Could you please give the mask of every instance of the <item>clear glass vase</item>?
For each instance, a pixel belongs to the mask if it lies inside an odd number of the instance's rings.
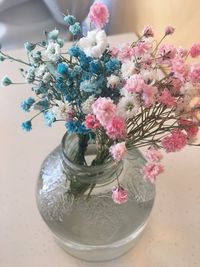
[[[140,171],[145,162],[145,160],[137,149],[130,150],[125,159],[117,164],[113,160],[99,166],[83,166],[74,163],[73,159],[77,151],[78,141],[75,135],[65,135],[60,146],[47,156],[42,165],[37,185],[37,191],[36,195],[38,208],[42,217],[52,232],[58,244],[69,253],[74,256],[89,261],[101,261],[110,260],[120,256],[133,247],[140,236],[146,225],[154,202],[155,194],[155,186],[144,180]],[[128,202],[119,205],[113,202],[111,189],[117,185],[117,176],[121,184],[128,189]],[[86,160],[91,161],[95,154],[95,145],[91,144],[88,146]],[[83,193],[77,197],[72,193],[71,186]],[[90,190],[92,184],[93,190]]]

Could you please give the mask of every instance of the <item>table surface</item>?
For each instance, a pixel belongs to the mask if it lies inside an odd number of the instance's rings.
[[[26,85],[5,87],[0,89],[0,146],[1,150],[0,157],[0,204],[1,208],[0,219],[0,267],[45,267],[113,267],[187,267],[200,266],[200,170],[199,166],[200,158],[200,147],[188,147],[180,153],[169,154],[164,157],[165,172],[159,178],[157,182],[157,195],[154,207],[149,222],[142,237],[135,247],[127,254],[118,259],[103,263],[88,263],[74,258],[66,253],[56,245],[48,229],[42,220],[37,210],[35,198],[35,185],[40,165],[45,156],[58,145],[64,132],[64,126],[59,123],[51,129],[43,125],[41,117],[35,120],[33,132],[26,134],[19,127],[22,121],[28,119],[30,115],[21,111],[19,107],[21,100],[29,96],[30,88]],[[7,73],[13,81],[20,82],[22,78],[17,70],[19,64],[4,62],[0,64],[0,77]],[[110,37],[111,44],[117,44],[131,42],[134,37],[133,33]],[[26,57],[23,50],[11,51],[17,57]]]

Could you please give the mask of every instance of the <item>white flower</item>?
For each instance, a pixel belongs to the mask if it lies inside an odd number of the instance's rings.
[[[122,73],[122,77],[125,79],[129,78],[131,76],[136,72],[135,63],[134,63],[131,61],[127,61],[123,63],[121,69]]]
[[[113,88],[115,88],[120,82],[120,78],[117,76],[112,74],[111,76],[107,77],[107,86]]]
[[[137,114],[140,107],[140,105],[139,101],[136,96],[137,95],[131,94],[126,94],[126,96],[122,97],[119,102],[117,106],[117,108],[118,114],[124,118],[131,118],[135,116]]]
[[[43,76],[42,80],[45,84],[49,82],[51,78],[51,74],[48,72],[46,72]]]
[[[47,66],[45,64],[41,64],[36,70],[36,76],[41,77],[44,75],[47,70]]]
[[[92,105],[95,101],[95,97],[92,95],[90,96],[89,97],[86,101],[82,103],[82,110],[84,114],[87,114],[92,113]]]
[[[90,56],[95,58],[99,58],[106,49],[108,45],[107,37],[105,31],[103,30],[94,30],[92,31],[88,31],[88,32],[87,36],[80,39],[78,43],[78,46],[84,51],[87,56]]]
[[[193,83],[187,82],[181,87],[180,92],[181,90],[181,94],[182,93],[185,95],[192,96],[190,97],[197,95],[198,91],[198,89],[191,84]]]
[[[55,103],[58,105],[54,106],[53,106],[52,110],[55,115],[55,116],[57,120],[61,119],[65,120],[69,119],[72,113],[72,108],[69,102],[67,100],[65,103],[58,101]]]
[[[48,45],[48,46],[45,52],[47,57],[52,61],[57,61],[59,59],[60,55],[60,48],[59,44],[51,42]]]
[[[151,83],[158,79],[158,76],[156,70],[150,70],[142,69],[140,73],[146,82],[151,82]]]

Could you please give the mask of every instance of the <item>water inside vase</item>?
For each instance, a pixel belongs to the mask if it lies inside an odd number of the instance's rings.
[[[124,163],[124,167],[120,177],[122,184],[129,189],[129,200],[125,203],[120,205],[113,202],[111,195],[111,190],[112,186],[116,185],[116,180],[103,186],[99,186],[87,201],[82,197],[76,200],[71,198],[67,193],[69,184],[62,169],[60,148],[58,148],[50,154],[44,162],[40,174],[41,179],[39,185],[38,206],[41,214],[48,225],[58,239],[67,244],[71,242],[80,246],[108,246],[130,237],[142,228],[146,222],[153,205],[155,193],[155,188],[150,184],[145,182],[141,177],[140,168],[142,163],[142,159],[134,160],[127,159]]]

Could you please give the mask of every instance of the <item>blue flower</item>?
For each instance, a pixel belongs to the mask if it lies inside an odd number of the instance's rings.
[[[26,121],[22,123],[21,126],[21,127],[24,131],[29,132],[32,130],[32,125],[31,121]]]
[[[3,87],[8,86],[11,84],[12,84],[12,82],[10,78],[6,75],[6,76],[3,77],[1,81],[1,86],[5,86]]]
[[[80,84],[80,90],[84,91],[85,92],[91,93],[97,91],[97,86],[96,82],[95,82],[88,80],[84,80],[86,81],[82,81]]]
[[[55,120],[55,116],[53,112],[49,111],[43,113],[44,117],[44,119],[45,125],[51,127],[53,123]]]
[[[80,121],[67,121],[65,125],[69,134],[75,133],[78,134],[87,134],[91,131],[85,127]]]
[[[50,39],[56,40],[59,34],[59,31],[56,29],[48,33],[49,40]]]
[[[80,24],[81,23],[77,22],[72,25],[70,25],[69,30],[73,35],[79,35],[81,33],[81,29]]]
[[[30,52],[36,47],[36,45],[32,43],[28,42],[27,42],[23,44],[25,45],[24,46],[27,51]]]
[[[26,100],[22,101],[20,105],[23,110],[23,111],[28,112],[29,112],[31,107],[35,102],[35,100],[31,97],[30,97]]]
[[[46,94],[49,88],[47,84],[45,85],[44,83],[40,82],[35,86],[33,86],[32,90],[34,91],[36,95],[45,94]]]
[[[117,59],[110,59],[106,64],[105,62],[105,66],[108,72],[111,73],[115,71],[120,69],[121,65],[120,61]]]
[[[89,65],[92,60],[92,58],[87,56],[83,53],[80,57],[80,66],[85,69],[90,67],[89,66]]]
[[[42,110],[40,111],[45,110],[49,108],[49,103],[48,99],[44,99],[44,100],[39,101],[34,105],[34,109],[37,110]]]
[[[68,66],[66,64],[60,63],[59,63],[56,70],[59,74],[63,75],[67,75],[68,73]]]
[[[81,67],[76,65],[77,66],[74,66],[73,70],[71,72],[71,77],[75,78],[73,77],[79,77],[79,74],[80,76],[82,72],[82,68]]]
[[[85,53],[77,46],[74,45],[72,46],[68,49],[67,53],[72,56],[77,57],[81,56],[81,55]]]
[[[61,47],[65,46],[64,45],[64,40],[60,38],[59,39],[58,37],[57,42],[60,46]]]
[[[101,66],[100,63],[96,60],[92,61],[89,63],[89,68],[90,72],[97,74],[100,74],[101,70]]]
[[[5,59],[6,58],[0,55],[0,61],[4,61]]]
[[[33,66],[29,68],[26,76],[26,81],[29,83],[33,83],[35,79],[35,69],[36,71],[35,66],[34,68]]]
[[[64,21],[69,25],[73,25],[75,22],[75,17],[71,15],[68,15],[64,17]]]

